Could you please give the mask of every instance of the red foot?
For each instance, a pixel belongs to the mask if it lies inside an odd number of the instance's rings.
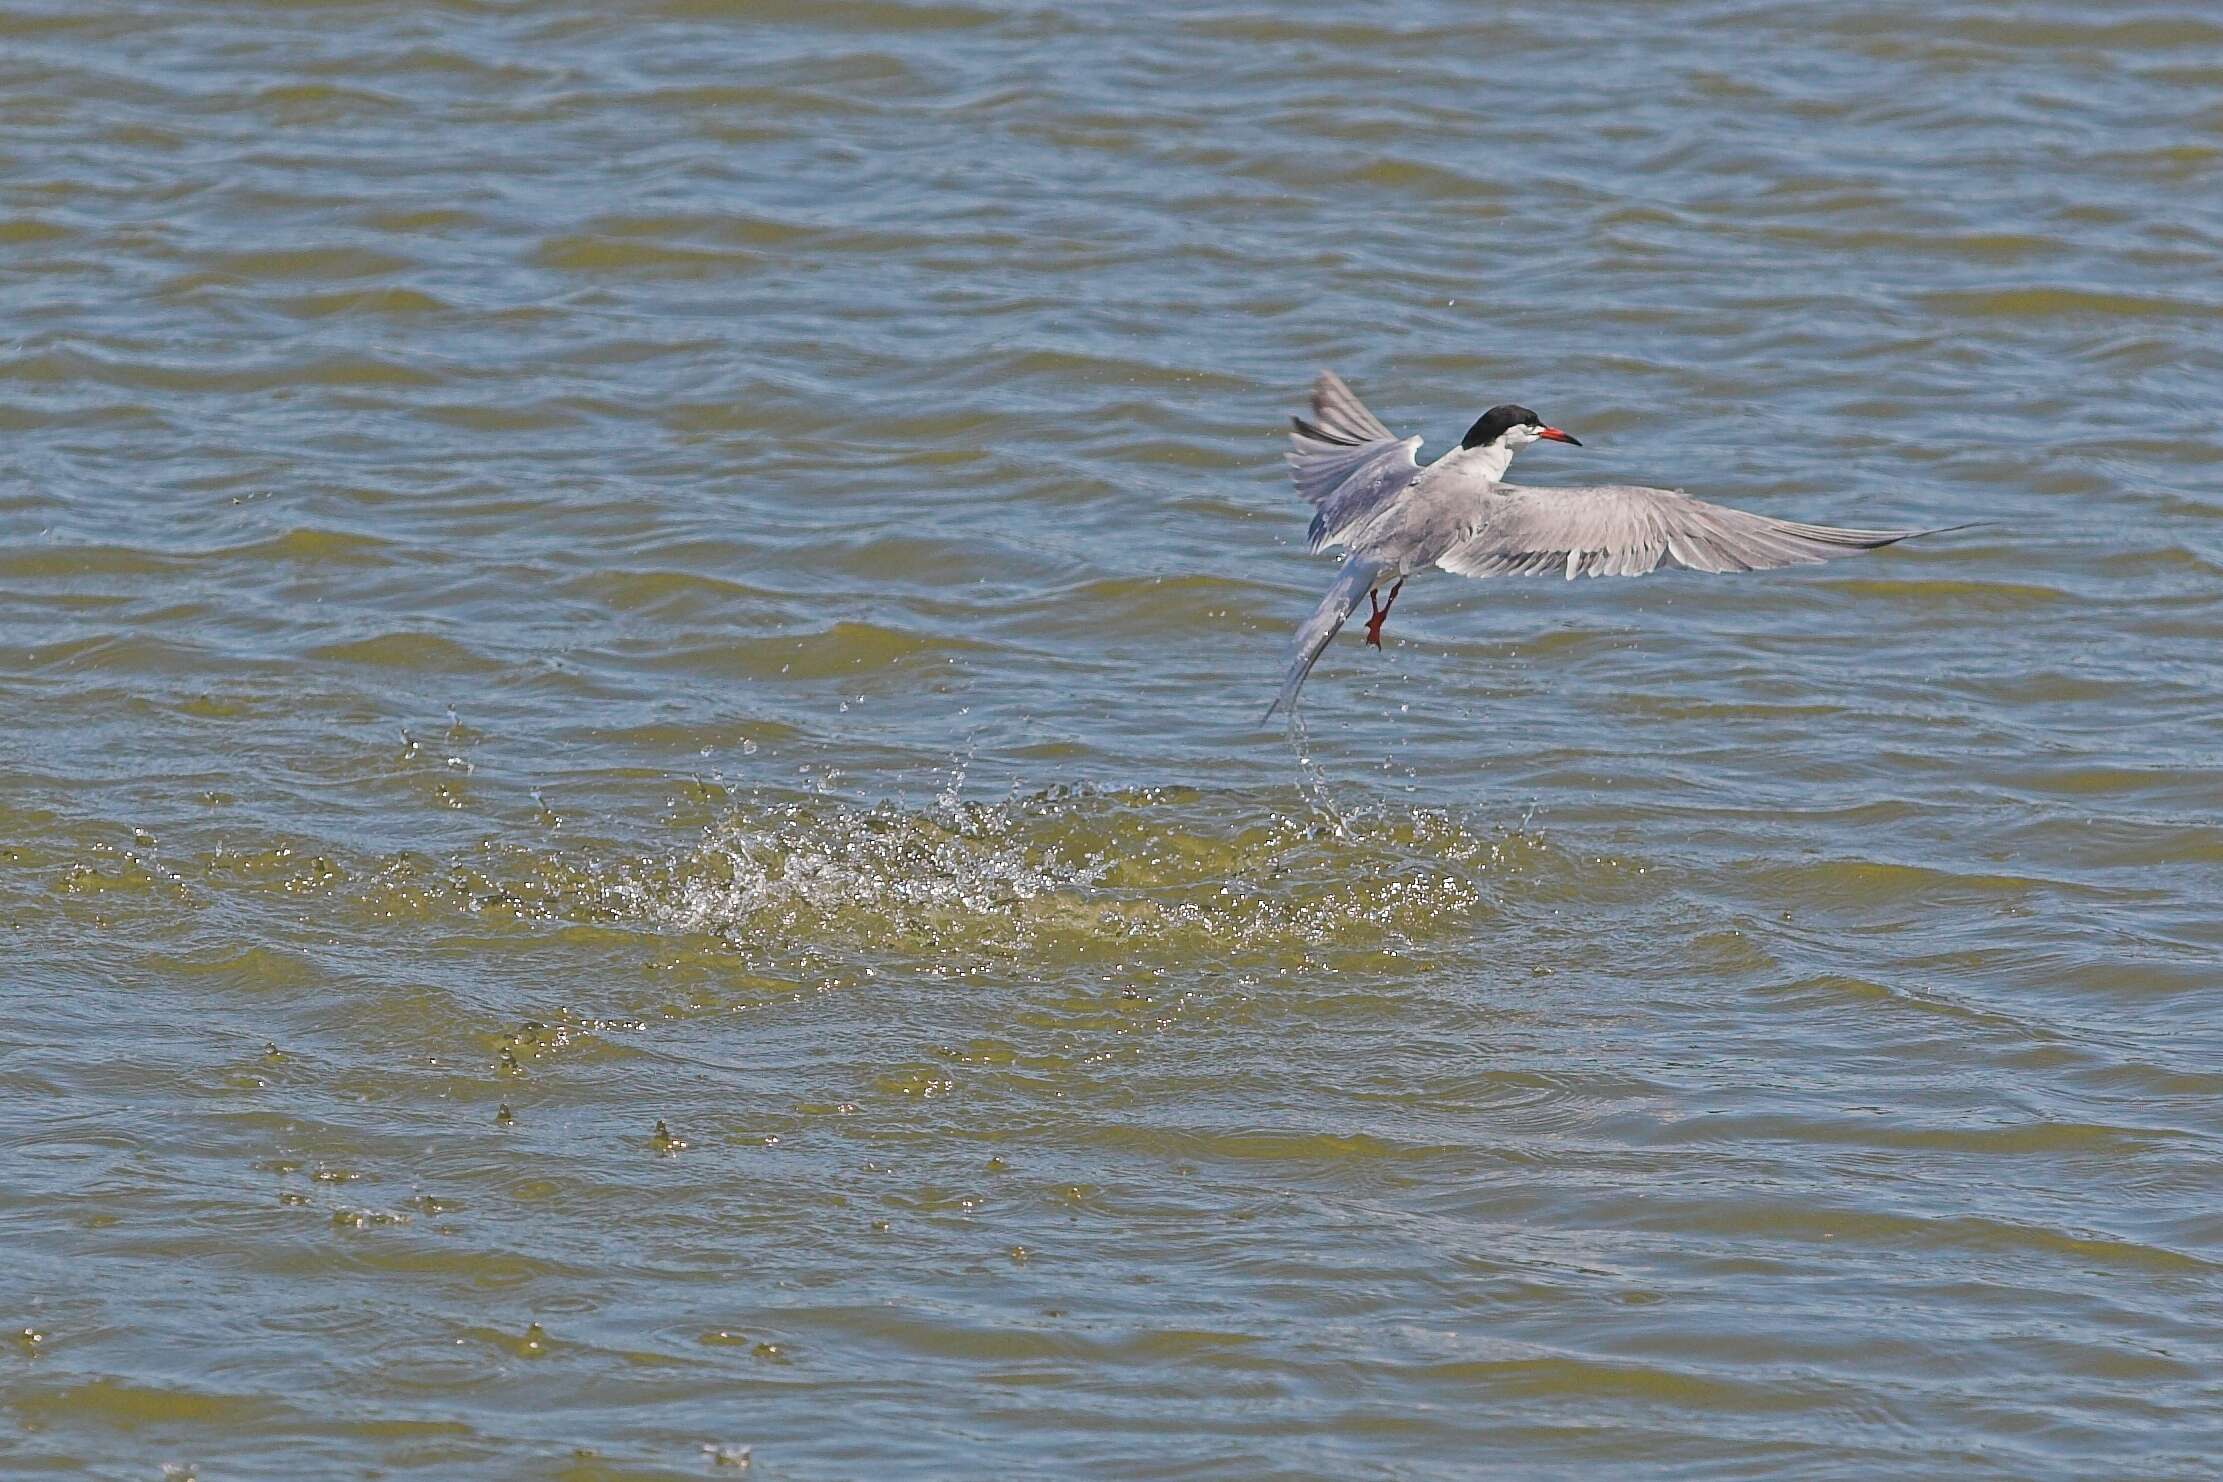
[[[1382,647],[1380,634],[1383,625],[1403,584],[1401,577],[1392,588],[1388,602],[1382,602],[1376,592],[1370,591],[1369,596],[1372,612],[1367,624],[1366,642],[1378,649]]]

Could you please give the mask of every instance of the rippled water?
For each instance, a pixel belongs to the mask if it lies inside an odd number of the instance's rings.
[[[10,1476],[859,1477],[2210,1476],[2223,1431],[2222,813],[2223,19],[2198,5],[1107,6],[911,1],[0,5],[0,684],[0,916],[10,948],[0,1049],[0,1461]],[[1524,478],[1656,480],[1777,515],[1851,524],[1997,522],[1819,571],[1620,582],[1420,582],[1376,655],[1346,633],[1313,677],[1300,741],[1256,728],[1289,631],[1326,581],[1279,463],[1283,419],[1324,364],[1439,451],[1489,402],[1517,398],[1586,440],[1525,455]]]

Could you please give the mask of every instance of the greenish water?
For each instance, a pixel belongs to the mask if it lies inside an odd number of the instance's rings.
[[[2222,734],[2223,22],[2204,6],[1746,5],[1052,7],[1019,3],[0,3],[0,1253],[0,1467],[9,1477],[838,1478],[2211,1477],[2223,1438]],[[1312,679],[1301,744],[1255,727],[1292,628],[1327,581],[1279,462],[1283,420],[1323,364],[1439,452],[1490,402],[1521,400],[1586,442],[1525,455],[1524,479],[1655,481],[1772,514],[1851,525],[1997,523],[1825,569],[1730,578],[1416,583],[1377,654],[1346,633]]]

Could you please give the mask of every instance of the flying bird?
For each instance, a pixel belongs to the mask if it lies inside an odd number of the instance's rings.
[[[1340,546],[1347,554],[1335,580],[1292,640],[1284,683],[1261,721],[1293,702],[1314,663],[1365,595],[1372,605],[1365,640],[1379,649],[1382,627],[1406,579],[1432,567],[1470,578],[1560,572],[1566,577],[1650,574],[1663,560],[1704,572],[1748,571],[1819,562],[1941,531],[1848,529],[1779,520],[1693,499],[1678,491],[1627,485],[1532,487],[1501,482],[1515,453],[1539,440],[1581,446],[1580,441],[1519,405],[1498,404],[1473,423],[1457,448],[1423,467],[1414,457],[1424,439],[1393,435],[1334,372],[1322,371],[1312,387],[1312,419],[1294,418],[1288,460],[1296,490],[1318,510],[1309,528],[1312,552]]]

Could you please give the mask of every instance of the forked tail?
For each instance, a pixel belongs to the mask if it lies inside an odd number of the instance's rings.
[[[1372,589],[1383,568],[1381,564],[1356,554],[1346,559],[1321,601],[1293,637],[1285,678],[1281,690],[1260,721],[1270,720],[1277,710],[1292,704],[1314,664],[1365,593]]]

